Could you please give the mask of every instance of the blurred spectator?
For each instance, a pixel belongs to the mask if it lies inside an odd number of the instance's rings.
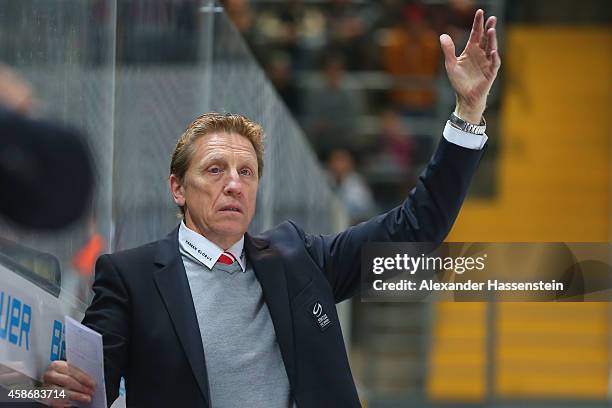
[[[327,164],[331,180],[332,188],[338,196],[348,214],[351,224],[354,224],[369,218],[376,212],[376,208],[371,191],[360,175],[355,170],[355,166],[353,157],[349,151],[344,149],[336,149],[331,152],[328,159]]]
[[[300,112],[299,105],[299,92],[295,85],[293,75],[291,64],[291,61],[288,55],[282,52],[276,52],[267,60],[266,69],[267,75],[279,94],[281,98],[292,112],[294,116],[299,116]]]
[[[240,33],[248,38],[251,30],[254,24],[254,16],[249,4],[249,0],[224,0],[223,2],[226,13]]]
[[[446,4],[439,4],[435,6],[428,7],[428,19],[432,28],[438,33],[447,33],[454,39],[456,48],[460,49],[466,42],[473,23],[473,18],[477,5],[475,0],[451,0]]]
[[[318,8],[311,5],[307,6],[300,0],[289,0],[277,4],[272,7],[263,7],[258,13],[255,31],[256,31],[254,48],[257,55],[266,58],[265,54],[271,49],[276,51],[281,50],[289,55],[293,67],[299,69],[308,69],[315,68],[318,54],[327,44],[325,15]]]
[[[429,25],[425,17],[426,10],[422,5],[415,3],[404,6],[393,27],[388,30],[383,41],[383,67],[390,74],[403,79],[411,79],[433,83],[437,76],[440,60],[439,40],[437,35]],[[435,99],[435,91],[432,86],[427,87],[427,83],[418,83],[419,87],[412,89],[396,89],[391,92],[393,101],[401,106],[406,113],[411,114],[431,113]]]
[[[371,30],[380,17],[378,2],[367,2],[357,5],[352,0],[331,0],[325,9],[326,24],[329,49],[343,52],[346,56],[346,65],[349,70],[373,69],[373,58],[371,52]]]
[[[412,166],[415,147],[413,138],[409,135],[404,125],[403,120],[395,108],[387,108],[381,115],[381,131],[379,141],[383,153],[388,155],[402,172],[408,169]]]
[[[255,30],[257,31],[257,40],[268,48],[272,47],[276,49],[281,49],[291,54],[292,59],[296,57],[297,33],[303,13],[300,1],[283,2],[276,8],[272,10],[262,11],[257,17]]]
[[[343,58],[338,55],[332,55],[327,57],[323,66],[323,82],[320,87],[312,90],[304,106],[306,110],[306,129],[317,151],[324,155],[337,147],[352,147],[355,142],[356,127],[358,119],[363,115],[363,96],[360,91],[347,89],[345,82],[345,74]]]
[[[460,29],[469,31],[471,29],[473,21],[473,16],[476,9],[477,4],[476,0],[449,0],[449,9],[452,17],[451,24],[459,28]]]

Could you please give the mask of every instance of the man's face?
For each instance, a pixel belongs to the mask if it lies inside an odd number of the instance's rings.
[[[228,248],[242,237],[247,230],[255,211],[258,182],[258,170],[256,153],[250,141],[245,137],[235,133],[225,133],[221,132],[204,135],[195,142],[196,149],[184,178],[180,180],[173,175],[169,179],[175,202],[184,208],[187,227],[201,234],[224,249]]]

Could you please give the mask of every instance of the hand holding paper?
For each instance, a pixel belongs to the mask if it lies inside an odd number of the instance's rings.
[[[68,404],[83,407],[106,408],[106,397],[104,380],[103,361],[102,336],[66,315],[65,320],[66,355],[68,361],[57,360],[52,362],[43,377],[44,386],[54,388],[60,387],[66,390],[67,399],[50,399],[43,402],[54,407],[64,407]]]
[[[95,389],[91,403],[87,404],[80,402],[77,405],[81,407],[102,408],[107,408],[105,385],[104,380],[104,365],[102,336],[98,333],[85,326],[68,316],[65,316],[66,356],[69,364],[78,368],[85,373],[92,377],[96,384]]]

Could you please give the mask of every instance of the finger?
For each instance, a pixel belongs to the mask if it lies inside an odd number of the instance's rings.
[[[66,361],[57,360],[51,363],[51,369],[61,374],[63,374],[73,378],[85,387],[90,388],[92,392],[95,390],[95,381],[88,375],[78,368],[65,362]]]
[[[493,50],[491,53],[491,56],[493,60],[493,68],[496,72],[498,70],[501,65],[501,59],[499,55],[497,50]]]
[[[56,385],[67,389],[72,390],[91,395],[93,396],[94,390],[77,381],[76,379],[69,375],[64,374],[56,371],[48,371],[43,375],[43,380],[45,384]]]
[[[447,68],[455,64],[456,61],[455,46],[450,36],[446,34],[440,35],[440,42],[441,46],[444,56],[445,60],[445,64]]]
[[[55,360],[53,361],[52,361],[49,367],[50,370],[56,371],[64,373],[67,373],[68,368],[68,364],[66,361],[62,360]]]
[[[496,23],[497,21],[496,16],[490,16],[487,20],[486,24],[485,25],[485,31],[486,31],[491,28],[495,28],[496,27]]]
[[[66,395],[70,401],[74,401],[86,403],[87,404],[91,402],[91,398],[92,397],[87,394],[74,391],[67,391]]]
[[[487,32],[486,34],[487,40],[487,47],[485,50],[487,55],[490,56],[492,51],[497,50],[497,42],[496,31],[494,28],[490,28]]]
[[[484,12],[482,9],[478,9],[475,14],[473,25],[470,35],[469,42],[474,43],[479,43],[481,39],[482,35],[484,31],[483,24],[484,16]]]
[[[77,367],[68,364],[69,370],[69,375],[70,375],[82,384],[91,389],[95,391],[96,384],[92,377],[85,373]]]
[[[481,39],[480,45],[483,50],[487,51],[487,47],[489,43],[489,39],[486,34],[490,28],[495,28],[497,20],[495,16],[490,16],[487,20],[484,30],[485,34]]]

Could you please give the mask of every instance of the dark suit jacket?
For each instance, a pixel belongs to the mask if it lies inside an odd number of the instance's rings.
[[[300,408],[360,406],[347,357],[335,304],[354,295],[360,286],[360,251],[363,243],[369,241],[418,241],[441,242],[449,231],[457,215],[482,152],[463,148],[442,139],[433,158],[404,203],[391,211],[334,235],[310,235],[289,220],[259,236],[245,235],[246,255],[261,285],[271,316],[293,396]],[[138,248],[100,257],[96,265],[95,296],[82,322],[103,335],[107,397],[110,404],[117,397],[120,377],[125,376],[128,406],[148,408],[176,406],[187,407],[209,407],[208,373],[196,315],[184,267],[178,249],[177,228],[164,239]],[[309,309],[316,300],[332,322],[322,331]]]

